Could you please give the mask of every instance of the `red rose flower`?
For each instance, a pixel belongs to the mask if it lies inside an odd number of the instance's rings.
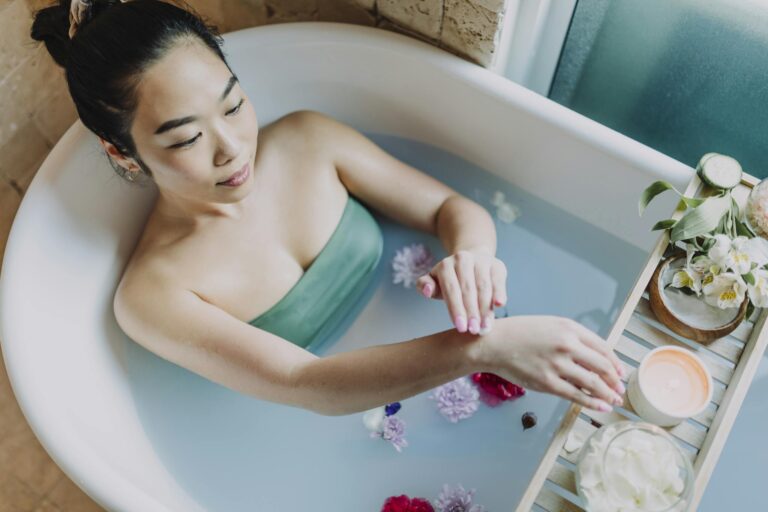
[[[434,509],[430,502],[424,499],[420,498],[413,498],[411,502],[411,506],[408,512],[434,512]]]
[[[434,512],[434,509],[428,500],[420,498],[414,498],[412,499],[405,495],[400,495],[387,498],[380,512]]]
[[[504,401],[517,399],[525,394],[525,389],[492,373],[474,373],[471,377],[473,382],[476,384],[480,392],[480,397],[483,402],[490,406],[496,406]]]

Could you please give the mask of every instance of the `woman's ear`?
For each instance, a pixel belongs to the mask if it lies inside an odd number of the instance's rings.
[[[137,162],[132,158],[125,155],[113,144],[100,137],[99,136],[99,141],[107,154],[113,161],[128,172],[134,172],[139,173],[141,169]]]

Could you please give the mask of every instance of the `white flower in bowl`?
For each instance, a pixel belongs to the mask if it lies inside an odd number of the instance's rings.
[[[682,268],[674,274],[671,285],[676,288],[680,288],[687,287],[694,291],[696,295],[700,295],[702,287],[702,274],[699,273],[689,268]]]
[[[703,275],[707,273],[718,274],[720,273],[720,267],[712,260],[708,256],[704,255],[694,256],[689,267],[695,272]]]
[[[746,284],[740,276],[731,272],[725,272],[717,275],[709,274],[704,277],[702,290],[704,294],[704,299],[707,304],[723,309],[738,307],[743,302],[747,288]]]

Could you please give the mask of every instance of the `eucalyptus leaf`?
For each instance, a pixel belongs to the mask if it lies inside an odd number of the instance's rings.
[[[740,210],[738,204],[735,199],[731,195],[732,207],[732,212],[733,212],[736,219],[738,219],[741,217]]]
[[[754,238],[755,234],[752,231],[749,226],[742,222],[738,219],[736,219],[735,222],[736,234],[739,236],[745,236],[749,238]]]
[[[755,286],[755,280],[754,275],[750,272],[746,274],[741,275],[743,276],[742,277],[747,284]]]
[[[681,196],[680,192],[675,189],[675,187],[666,181],[661,180],[653,183],[642,192],[638,205],[639,215],[640,213],[641,217],[650,201],[658,195],[667,190],[673,190],[680,196]]]
[[[687,206],[691,208],[695,208],[702,204],[706,199],[707,198],[691,198],[683,196],[682,195],[681,200],[686,206]]]
[[[720,225],[724,215],[728,212],[731,203],[729,197],[722,196],[720,197],[710,197],[699,206],[687,212],[675,225],[672,229],[670,236],[671,241],[684,240],[705,234],[715,229]]]
[[[668,229],[673,227],[677,222],[677,220],[675,219],[665,219],[667,220],[662,220],[656,223],[651,229],[652,231]]]

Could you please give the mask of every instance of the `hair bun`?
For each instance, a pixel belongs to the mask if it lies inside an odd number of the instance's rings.
[[[30,35],[35,40],[44,42],[48,51],[56,62],[62,67],[66,66],[67,59],[69,54],[70,44],[70,40],[68,33],[70,24],[69,20],[70,0],[62,0],[56,5],[44,8],[36,12],[32,26]]]
[[[90,0],[85,5],[89,8],[86,8],[80,21],[80,27],[84,26],[100,14],[111,7],[124,2],[121,0]]]

